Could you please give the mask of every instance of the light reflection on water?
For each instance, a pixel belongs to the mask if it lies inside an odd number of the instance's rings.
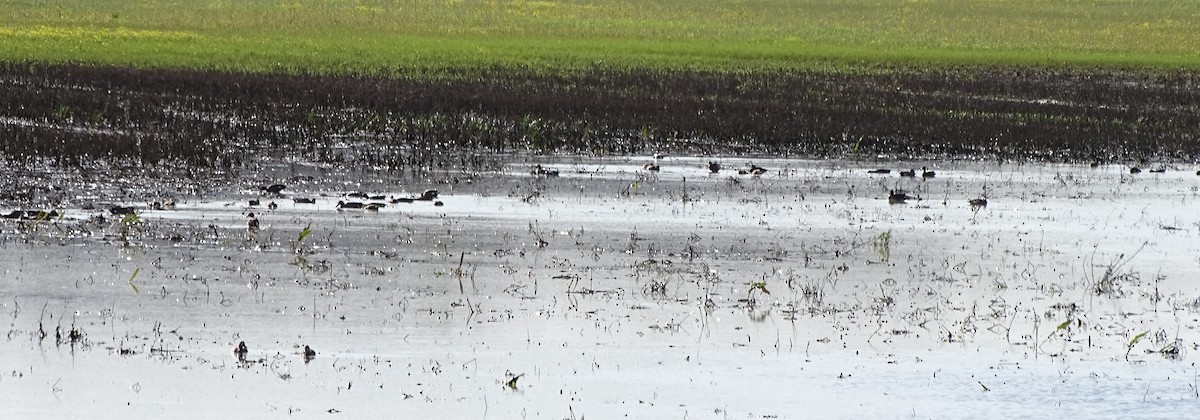
[[[1189,282],[1200,273],[1200,214],[1194,211],[1200,179],[1191,168],[1131,175],[1125,167],[961,162],[872,162],[650,156],[602,159],[540,158],[535,162],[560,172],[556,178],[532,175],[533,161],[515,160],[501,172],[444,171],[419,179],[283,163],[232,179],[183,182],[159,177],[110,181],[52,174],[64,219],[4,222],[0,227],[0,304],[9,324],[0,381],[0,417],[134,417],[226,411],[246,416],[281,413],[366,415],[384,410],[434,416],[561,417],[619,413],[637,417],[813,416],[930,417],[1044,416],[1050,413],[1169,416],[1195,395],[1190,367],[1200,295]],[[377,212],[334,210],[349,192],[408,198],[433,187],[442,202],[390,203]],[[115,204],[143,207],[137,220],[123,220],[104,211]],[[178,201],[172,210],[148,210],[149,201],[169,195]],[[277,182],[289,184],[281,196],[264,196],[257,187]],[[901,178],[899,170],[936,169],[931,179]],[[735,174],[750,162],[770,170],[760,177]],[[887,203],[893,189],[919,198],[902,205]],[[83,331],[80,340],[54,340],[55,329]],[[245,340],[250,363],[238,362],[230,349]],[[306,344],[319,353],[307,364],[300,353]],[[983,196],[989,205],[973,210],[967,200]],[[261,224],[257,233],[247,231],[250,211]],[[727,170],[709,174],[711,160],[718,160]],[[523,373],[514,390],[505,383]]]

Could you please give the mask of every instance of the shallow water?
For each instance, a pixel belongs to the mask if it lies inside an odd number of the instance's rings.
[[[1200,275],[1200,213],[1195,211],[1200,183],[1194,168],[1129,175],[1124,167],[958,162],[907,164],[840,161],[754,160],[772,171],[759,177],[707,173],[706,159],[667,157],[656,174],[640,169],[648,158],[536,160],[561,176],[543,179],[528,174],[533,162],[515,158],[503,173],[442,173],[419,179],[282,162],[214,187],[176,186],[173,210],[145,210],[148,193],[170,190],[170,182],[146,179],[115,188],[64,179],[66,218],[49,221],[4,221],[0,238],[0,305],[8,326],[0,357],[0,418],[296,417],[397,415],[448,418],[954,418],[1055,416],[1177,418],[1191,412],[1198,395],[1194,354],[1200,294],[1191,283]],[[400,197],[438,188],[444,207],[425,202],[390,204],[377,212],[334,210],[351,190]],[[140,205],[140,224],[95,219],[109,203]],[[931,180],[900,178],[895,170],[923,166],[938,171]],[[287,182],[283,197],[262,197],[257,186]],[[896,188],[921,198],[892,206],[886,198]],[[230,350],[241,340],[251,348],[245,363]],[[261,230],[251,236],[246,229],[249,211],[260,220]],[[988,206],[973,210],[966,200],[987,195]],[[306,364],[300,352],[306,344],[319,353]],[[866,173],[878,166],[894,169],[888,176]],[[294,204],[292,197],[315,197],[316,204]],[[725,167],[741,167],[747,160],[723,159]],[[78,339],[54,337],[75,327]]]

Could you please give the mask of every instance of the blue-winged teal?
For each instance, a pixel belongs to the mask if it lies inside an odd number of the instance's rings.
[[[277,195],[281,193],[287,187],[283,184],[273,184],[273,185],[261,187],[259,189],[266,193]]]
[[[260,228],[260,222],[256,217],[254,213],[249,213],[247,216],[248,220],[247,225],[247,232],[251,234],[257,233]]]
[[[55,210],[48,212],[40,210],[15,210],[7,214],[0,217],[9,219],[32,220],[48,220],[57,218],[61,215]]]
[[[904,204],[908,200],[914,197],[907,195],[906,191],[900,190],[890,190],[888,200],[889,204]]]
[[[233,348],[233,353],[236,358],[240,361],[245,361],[248,353],[248,349],[244,341],[240,341],[238,345]]]
[[[560,171],[551,169],[544,168],[542,165],[538,164],[531,170],[531,174],[535,176],[556,177],[560,175]]]
[[[439,190],[429,189],[423,192],[420,197],[416,198],[416,200],[421,201],[432,201],[439,197]]]
[[[116,215],[129,215],[136,214],[137,208],[133,206],[115,206],[110,209],[111,214]]]

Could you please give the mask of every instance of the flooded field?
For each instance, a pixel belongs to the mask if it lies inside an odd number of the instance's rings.
[[[54,203],[36,209],[10,205],[0,226],[0,315],[7,327],[0,349],[0,418],[361,418],[378,416],[428,418],[1010,418],[1087,417],[1180,418],[1195,410],[1200,382],[1196,359],[1200,321],[1200,177],[1190,164],[1133,174],[1125,166],[939,162],[812,161],[668,156],[621,158],[509,158],[500,171],[433,173],[417,179],[301,162],[265,162],[260,172],[119,177],[73,172],[11,170],[9,200]],[[384,203],[378,208],[338,208],[338,203]]]

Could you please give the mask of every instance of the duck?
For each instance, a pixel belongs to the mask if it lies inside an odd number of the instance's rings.
[[[7,214],[0,217],[9,219],[32,220],[47,220],[61,216],[55,209],[48,212],[41,210],[15,210]]]
[[[754,164],[750,164],[748,170],[749,174],[755,176],[759,176],[770,171]]]
[[[248,201],[248,206],[250,207],[254,207],[262,205],[259,199],[251,199],[249,200]]]
[[[392,204],[403,203],[412,203],[416,200],[413,198],[401,197],[399,198],[393,197],[388,200],[388,202]]]
[[[268,203],[267,208],[270,210],[274,210],[278,208],[278,205],[273,201],[272,201]]]
[[[931,170],[929,170],[925,167],[923,167],[921,176],[925,179],[932,178],[936,177],[936,172]]]
[[[657,153],[652,157],[656,160],[660,160],[663,159],[667,157],[667,155],[662,153]]]
[[[707,167],[710,172],[710,173],[714,174],[718,173],[721,169],[721,165],[717,162],[713,161],[709,161]]]
[[[1134,166],[1136,167],[1131,167],[1129,171],[1130,174],[1138,174],[1142,172],[1142,169],[1138,167]]]
[[[421,201],[432,201],[439,197],[439,191],[434,189],[428,189],[423,192],[420,197],[416,198],[416,200]]]
[[[244,341],[240,341],[238,345],[233,348],[233,353],[236,358],[240,361],[244,362],[248,353],[248,349]]]
[[[1158,168],[1150,169],[1149,172],[1154,173],[1164,173],[1166,172],[1166,168],[1164,167],[1160,167]]]
[[[538,164],[531,170],[531,174],[535,176],[554,177],[559,176],[560,172],[556,170],[544,168],[542,165]]]
[[[974,199],[970,199],[968,202],[970,206],[973,210],[977,210],[985,207],[988,205],[988,201],[984,198],[978,198]]]
[[[307,363],[313,359],[317,353],[309,345],[305,345],[303,350],[302,357],[305,363]]]
[[[135,215],[137,212],[137,208],[134,206],[115,206],[110,209],[110,213],[113,215]]]
[[[643,169],[649,171],[656,172],[661,170],[660,166],[656,164],[652,163],[647,163],[643,165]]]
[[[315,204],[316,202],[317,201],[313,198],[306,198],[296,197],[298,198],[293,198],[294,203],[297,204]]]
[[[916,173],[915,169],[911,169],[906,171],[901,171],[900,174],[901,177],[915,177]]]
[[[365,211],[369,211],[378,212],[381,208],[386,206],[385,204],[381,203],[370,203],[364,205],[363,208]]]
[[[172,198],[168,198],[161,201],[155,201],[150,203],[149,206],[152,210],[173,210],[176,206],[176,201]]]
[[[336,206],[339,210],[342,209],[362,209],[364,206],[364,204],[360,202],[349,202],[339,201]]]
[[[286,190],[286,185],[282,184],[272,184],[272,185],[260,187],[260,190],[266,193],[276,195],[280,194],[285,188]]]
[[[346,194],[347,197],[354,198],[366,199],[370,197],[368,194],[361,192],[351,192]]]
[[[870,174],[890,174],[892,170],[888,169],[885,169],[882,168],[878,169],[874,169],[867,172]]]
[[[902,190],[890,190],[888,200],[889,204],[904,204],[908,200],[914,198],[910,196],[904,191]]]
[[[249,213],[247,216],[248,220],[247,225],[247,232],[251,234],[257,233],[260,228],[260,221],[256,217],[254,213]]]

